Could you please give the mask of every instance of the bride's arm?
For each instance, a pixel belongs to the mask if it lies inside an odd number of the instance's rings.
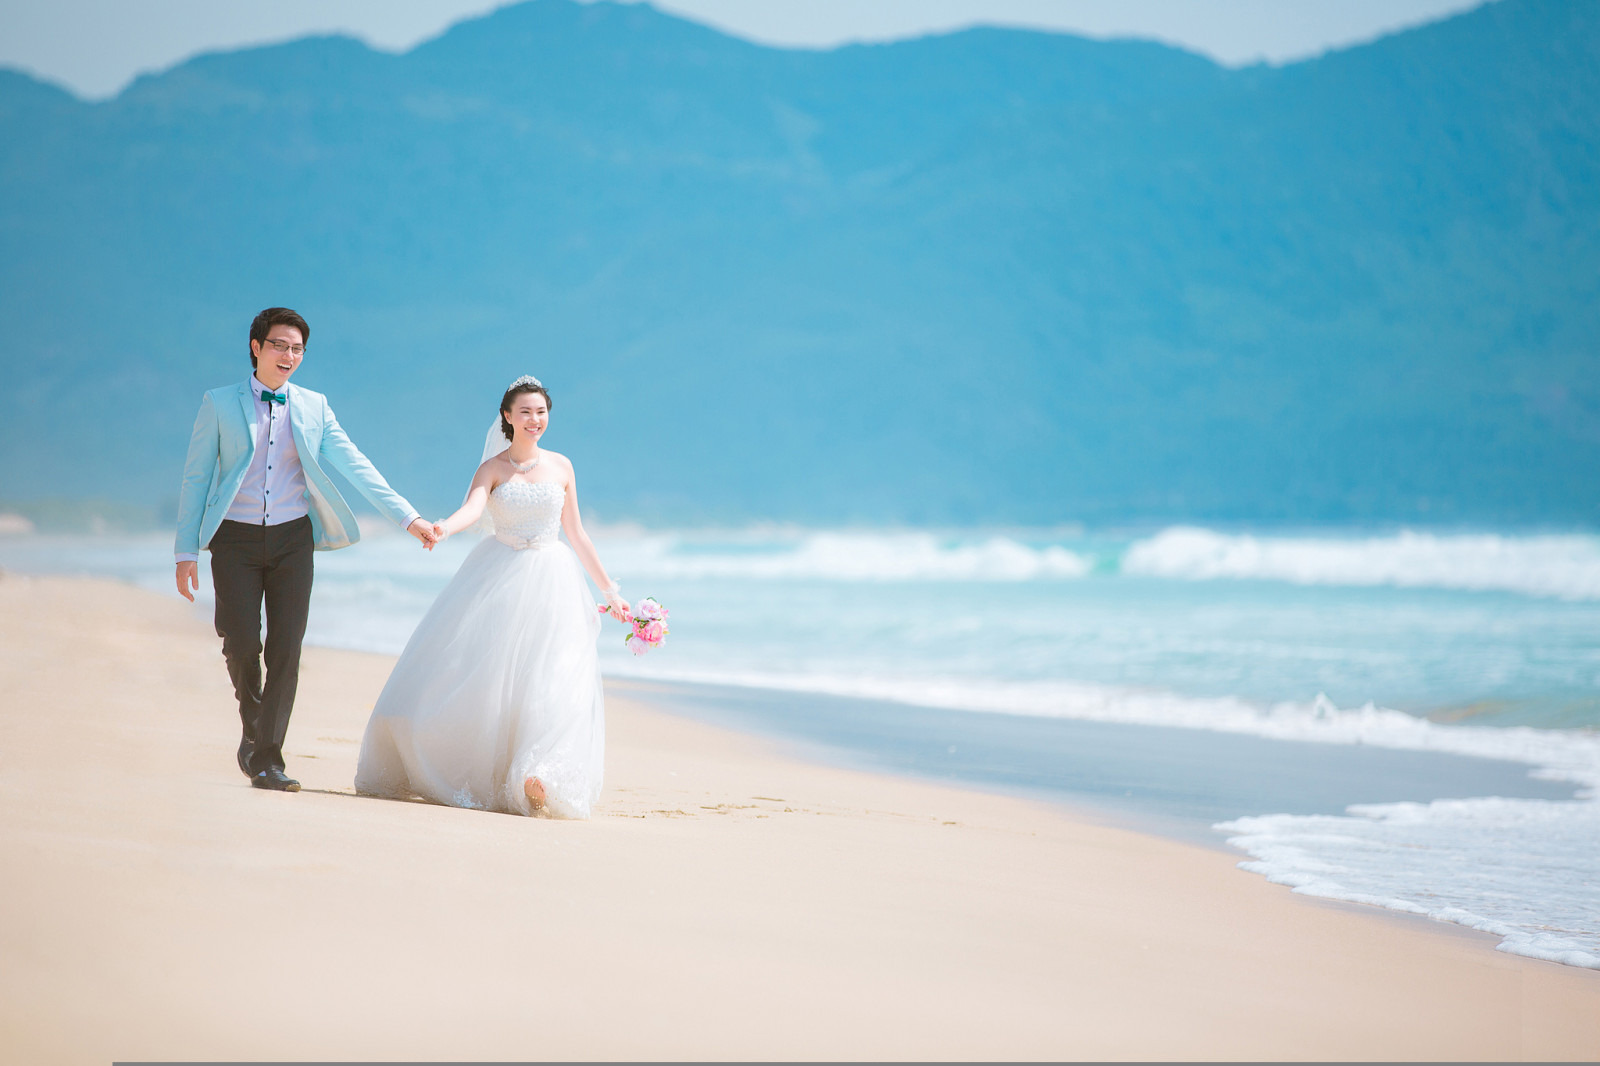
[[[494,486],[493,459],[483,462],[476,472],[463,505],[448,517],[434,524],[436,533],[442,537],[467,529],[482,516],[488,497]]]
[[[571,546],[590,577],[600,589],[612,611],[620,617],[631,615],[630,604],[620,596],[619,587],[607,573],[592,542],[583,527],[578,504],[575,474],[569,461],[565,501],[562,513],[562,527]]]

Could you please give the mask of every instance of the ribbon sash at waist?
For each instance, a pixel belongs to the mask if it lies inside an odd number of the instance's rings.
[[[517,550],[538,549],[545,549],[560,544],[559,534],[544,534],[532,536],[524,536],[497,530],[494,537],[501,542]]]

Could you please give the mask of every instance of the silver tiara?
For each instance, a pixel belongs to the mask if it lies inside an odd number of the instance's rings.
[[[536,387],[542,387],[542,383],[537,378],[530,375],[523,375],[511,383],[508,387],[507,392],[520,386],[530,384]]]

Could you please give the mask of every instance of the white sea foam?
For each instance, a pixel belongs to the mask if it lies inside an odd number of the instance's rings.
[[[1600,970],[1600,802],[1493,798],[1351,806],[1345,816],[1274,815],[1242,818],[1216,826],[1232,835],[1229,841],[1254,857],[1240,866],[1308,895],[1375,905],[1455,923],[1501,936],[1500,951]]]
[[[921,532],[890,533],[815,532],[786,543],[758,543],[712,550],[672,536],[606,539],[607,561],[616,570],[666,579],[696,579],[713,578],[782,580],[797,579],[831,582],[952,581],[1016,582],[1043,578],[1076,578],[1088,573],[1092,565],[1084,557],[1057,544],[1036,549],[1008,537],[994,536],[979,540],[952,540]]]
[[[612,673],[656,679],[777,689],[898,702],[919,706],[1117,723],[1187,728],[1306,742],[1372,746],[1404,750],[1433,751],[1528,763],[1540,778],[1572,782],[1591,796],[1600,785],[1600,733],[1584,730],[1445,725],[1370,704],[1342,710],[1321,694],[1311,701],[1259,705],[1233,697],[1194,697],[1165,692],[1060,680],[1024,681],[941,677],[928,673],[916,676],[863,676],[753,671],[681,670],[659,664],[619,661]]]
[[[1502,591],[1576,599],[1600,599],[1600,537],[1585,535],[1455,535],[1410,532],[1378,537],[1299,537],[1226,534],[1196,527],[1175,527],[1129,545],[1121,560],[1122,573],[1174,579],[1203,580],[1223,578],[1285,581],[1298,584],[1418,587]]]

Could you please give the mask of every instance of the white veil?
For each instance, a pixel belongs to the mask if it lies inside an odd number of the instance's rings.
[[[480,461],[480,465],[508,449],[510,444],[503,433],[501,416],[497,414],[486,436],[484,447]]]

